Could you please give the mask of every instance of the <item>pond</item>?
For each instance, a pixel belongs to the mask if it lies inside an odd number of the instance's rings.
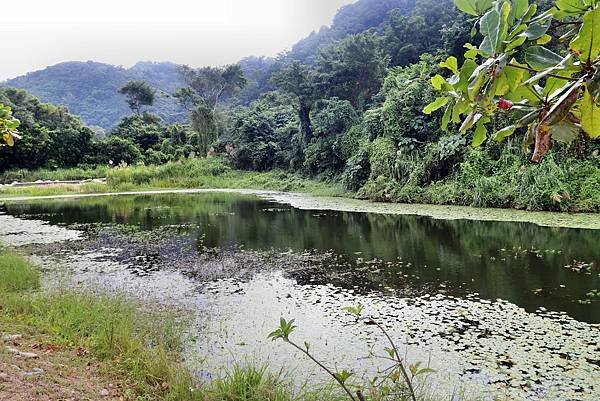
[[[188,351],[190,362],[203,377],[218,374],[218,367],[250,361],[290,369],[303,379],[323,379],[319,372],[284,345],[265,339],[281,317],[296,319],[298,342],[308,341],[326,361],[361,372],[375,372],[380,365],[368,352],[380,346],[381,336],[374,327],[358,324],[342,308],[360,303],[396,338],[410,360],[428,363],[437,370],[436,384],[441,389],[472,391],[485,397],[505,396],[520,399],[598,400],[600,395],[600,300],[592,292],[600,287],[600,234],[599,230],[547,227],[521,222],[434,219],[430,217],[328,210],[302,210],[268,196],[216,193],[135,195],[9,202],[0,211],[0,235],[3,241],[21,246],[40,261],[51,285],[75,285],[119,291],[193,311],[195,340]]]

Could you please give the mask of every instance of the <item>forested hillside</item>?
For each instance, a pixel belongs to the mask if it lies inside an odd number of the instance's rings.
[[[27,90],[45,102],[66,106],[70,112],[80,116],[87,125],[101,127],[106,130],[112,128],[129,113],[129,109],[123,97],[117,93],[119,88],[129,80],[138,79],[146,81],[159,91],[154,107],[148,109],[168,122],[185,121],[185,112],[170,95],[180,84],[175,63],[166,63],[140,62],[129,69],[96,62],[66,62],[7,81],[0,86],[13,87]]]
[[[600,36],[589,32],[598,9],[595,2],[581,0],[581,6],[564,11],[552,1],[511,1],[425,0],[360,0],[341,9],[331,25],[299,42],[291,51],[275,59],[249,57],[234,65],[202,68],[144,63],[127,70],[96,64],[67,63],[75,77],[87,75],[76,67],[90,64],[97,72],[87,80],[71,80],[60,92],[65,99],[78,103],[73,93],[83,93],[88,100],[87,121],[94,116],[113,130],[102,146],[113,150],[111,156],[92,146],[75,160],[63,161],[59,156],[39,159],[15,154],[33,149],[3,150],[2,167],[23,167],[91,165],[106,161],[155,164],[198,156],[216,156],[234,168],[253,171],[284,170],[338,183],[357,196],[380,201],[434,203],[547,210],[600,211],[600,145],[596,139],[600,134],[598,53]],[[5,90],[6,104],[13,106],[16,118],[27,118],[28,105],[45,108],[23,93]],[[19,79],[37,83],[38,88],[59,87],[56,80],[44,78],[55,67]],[[132,88],[143,88],[118,95],[119,77],[127,80],[132,71],[148,83],[133,82]],[[37,124],[24,128],[23,143],[36,142]],[[98,104],[90,85],[105,79],[112,89],[98,84]],[[156,100],[148,100],[142,114],[139,101],[144,94]],[[38,125],[52,131],[55,126],[44,121]],[[111,112],[107,114],[93,108],[100,104]],[[119,104],[119,113],[114,114],[113,104]],[[57,138],[52,146],[63,146]],[[170,124],[179,119],[187,123]]]
[[[316,62],[320,48],[351,35],[371,30],[384,36],[384,40],[387,44],[386,53],[390,54],[392,65],[404,65],[417,61],[422,52],[436,52],[444,42],[454,41],[456,32],[465,32],[460,28],[465,19],[451,4],[451,0],[433,1],[399,0],[361,0],[355,3],[342,7],[335,17],[331,27],[325,27],[297,43],[288,53],[282,53],[278,58],[252,57],[244,58],[240,63],[248,80],[248,84],[233,102],[239,104],[248,104],[264,93],[274,89],[270,81],[271,76],[290,60],[298,60],[309,65]],[[27,90],[43,101],[65,106],[74,114],[79,115],[87,125],[111,129],[128,113],[128,106],[117,91],[127,81],[137,79],[145,81],[159,91],[155,104],[149,111],[158,115],[166,122],[185,121],[185,112],[170,95],[182,84],[175,64],[166,62],[140,62],[128,69],[97,62],[83,62],[65,62],[0,83],[0,86],[14,87]]]

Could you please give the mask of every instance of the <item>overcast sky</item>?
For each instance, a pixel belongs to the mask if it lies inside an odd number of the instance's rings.
[[[232,63],[246,56],[272,56],[292,46],[295,42],[324,25],[329,25],[338,8],[356,0],[51,0],[2,0],[0,23],[0,81],[64,61],[84,61],[91,60],[129,67],[139,61],[169,61],[197,66]]]

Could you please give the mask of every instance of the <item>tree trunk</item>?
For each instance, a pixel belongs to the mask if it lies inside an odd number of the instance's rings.
[[[313,133],[310,118],[310,112],[311,106],[306,104],[301,103],[299,109],[299,115],[301,132],[303,136],[305,145],[309,144],[313,137]]]

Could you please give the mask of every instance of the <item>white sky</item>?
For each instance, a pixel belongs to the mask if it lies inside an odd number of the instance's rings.
[[[292,46],[295,42],[324,25],[329,25],[338,8],[356,0],[2,0],[0,6],[0,81],[64,61],[84,61],[91,60],[129,67],[139,61],[171,61],[192,66],[219,65],[235,62],[246,56],[272,56]]]

